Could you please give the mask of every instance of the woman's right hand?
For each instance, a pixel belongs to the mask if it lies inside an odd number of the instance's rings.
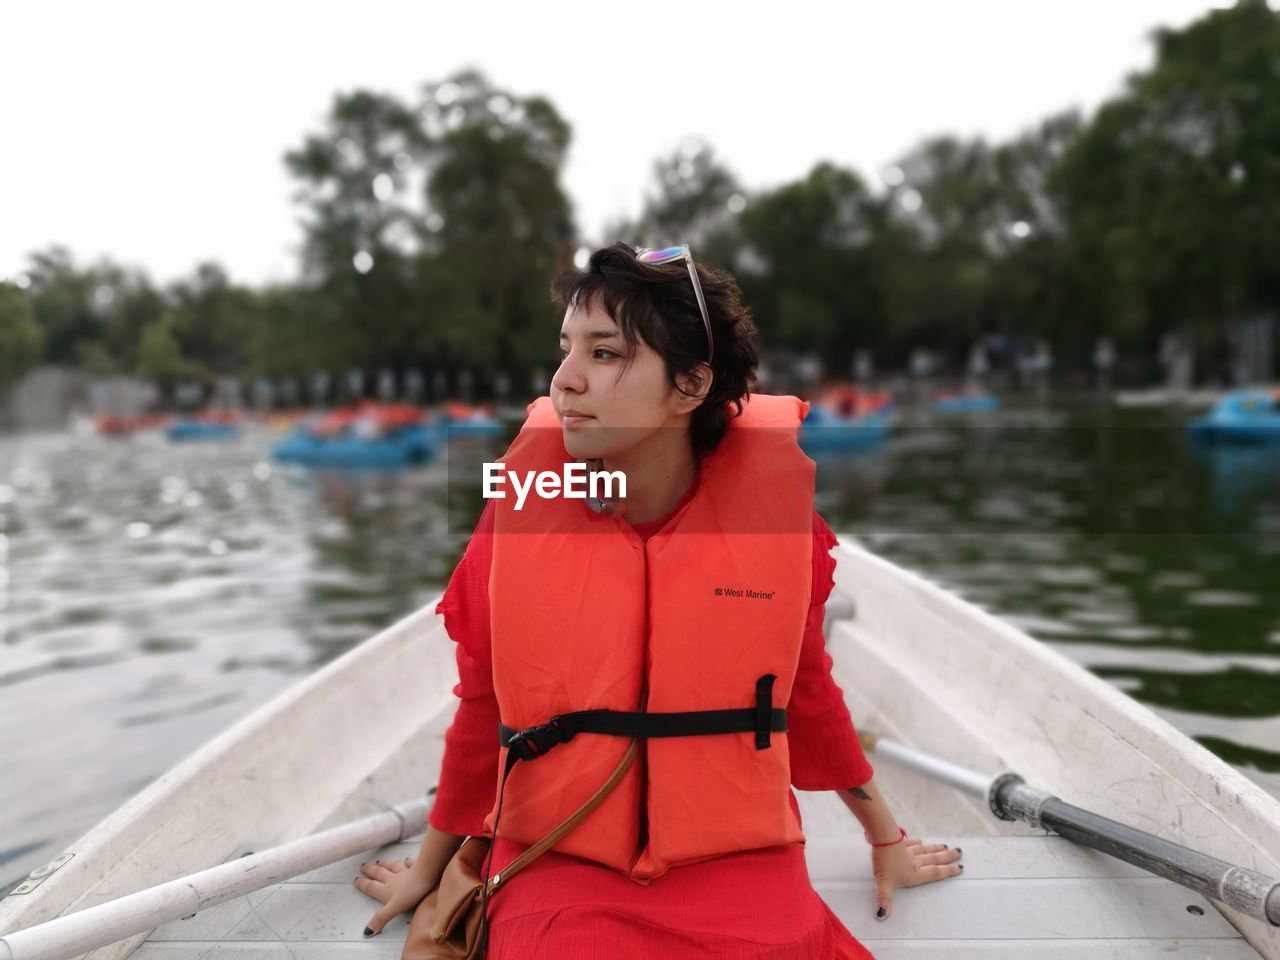
[[[385,905],[374,914],[364,931],[366,937],[379,934],[387,923],[399,915],[412,910],[438,885],[439,879],[424,875],[413,869],[415,858],[407,857],[402,860],[384,861],[362,864],[361,876],[354,879],[355,886],[370,897]]]

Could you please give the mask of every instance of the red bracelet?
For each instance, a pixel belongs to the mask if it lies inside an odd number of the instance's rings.
[[[868,831],[864,831],[864,836],[869,844],[875,848],[885,847],[895,845],[904,841],[906,837],[906,832],[903,828],[899,827],[900,837],[894,841],[883,843],[876,843],[872,842]]]

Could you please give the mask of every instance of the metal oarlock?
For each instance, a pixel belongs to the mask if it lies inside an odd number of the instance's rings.
[[[864,748],[903,767],[985,800],[995,816],[1003,820],[1019,820],[1149,871],[1254,918],[1280,927],[1280,881],[1257,872],[1216,858],[1064,802],[1051,794],[1026,784],[1018,774],[1006,771],[992,776],[960,766],[948,760],[864,731],[858,734]]]

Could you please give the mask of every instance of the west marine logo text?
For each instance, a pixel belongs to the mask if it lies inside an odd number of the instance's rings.
[[[760,591],[748,589],[741,589],[725,587],[716,587],[714,590],[714,596],[719,597],[729,597],[738,598],[772,600],[775,595],[775,591]]]

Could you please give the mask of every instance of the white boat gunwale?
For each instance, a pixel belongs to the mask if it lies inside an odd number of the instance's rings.
[[[1155,833],[1211,842],[1213,854],[1274,875],[1280,850],[1280,802],[1121,692],[1013,627],[925,579],[876,556],[848,537],[839,538],[836,587],[854,599],[854,617],[831,624],[829,646],[856,725],[922,745],[980,769],[1013,769],[1066,799],[1119,819],[1142,818]],[[69,848],[74,858],[49,875],[30,895],[0,899],[0,935],[173,878],[176,850],[193,868],[208,867],[385,808],[427,786],[420,771],[439,769],[443,735],[456,707],[454,653],[432,602],[331,662],[227,730],[134,797]],[[985,807],[880,763],[876,781],[901,816],[934,836],[1058,841],[1026,825],[1001,823]],[[843,808],[833,817],[826,797],[801,793],[810,853],[820,858],[855,836],[856,824]],[[1080,738],[1057,742],[1032,724],[1011,734],[1006,718],[1018,698],[1037,707],[1028,713]],[[1240,923],[1227,909],[1223,914],[1261,956],[1280,959],[1280,939]],[[289,799],[284,805],[247,811],[244,786]],[[143,934],[92,952],[95,960],[129,956],[147,936]],[[975,692],[1002,693],[1011,702],[965,703]],[[1172,794],[1180,805],[1162,812],[1143,801]],[[1100,760],[1141,776],[1098,776]],[[964,666],[964,654],[985,656],[990,673]],[[359,703],[359,722],[333,722]],[[927,894],[941,907],[948,895],[939,884]],[[422,676],[440,676],[439,690],[422,682]],[[282,758],[280,741],[300,747]],[[360,696],[374,684],[379,697]],[[361,910],[372,903],[356,893]]]

